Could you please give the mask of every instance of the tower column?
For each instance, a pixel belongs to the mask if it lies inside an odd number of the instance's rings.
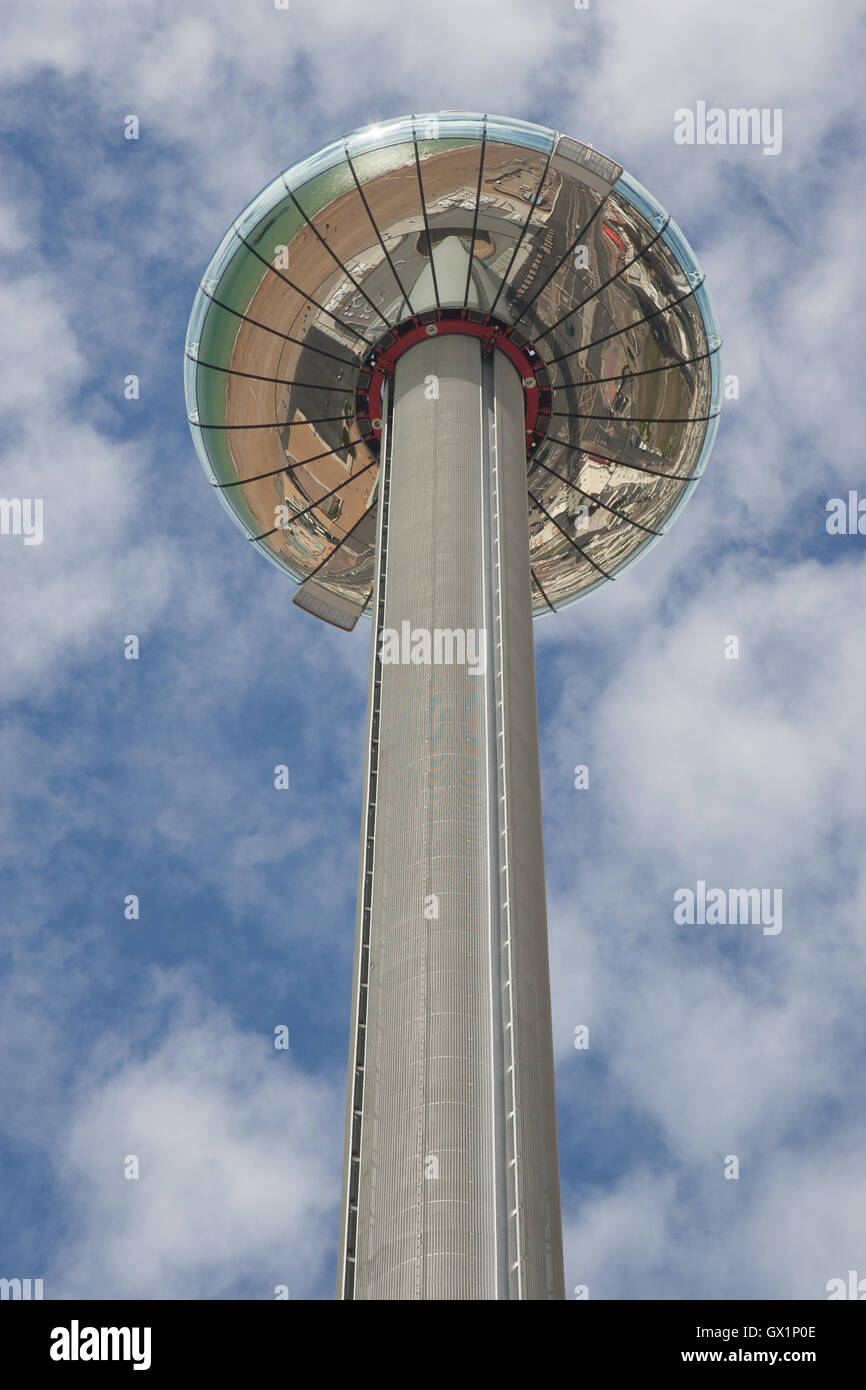
[[[503,353],[483,355],[479,338],[443,333],[408,349],[397,361],[383,455],[368,728],[367,789],[363,823],[342,1215],[340,1297],[381,1299],[539,1299],[564,1297],[529,562],[523,392],[519,375]]]

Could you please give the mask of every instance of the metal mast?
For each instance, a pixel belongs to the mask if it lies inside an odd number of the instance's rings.
[[[364,808],[338,1296],[379,1299],[539,1299],[564,1297],[539,775],[522,382],[512,363],[498,350],[484,354],[478,337],[431,336],[398,359],[384,455],[369,703],[366,804]],[[400,648],[398,661],[382,660],[383,629]]]

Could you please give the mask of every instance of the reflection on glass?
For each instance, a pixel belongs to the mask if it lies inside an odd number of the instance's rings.
[[[520,346],[535,346],[539,384],[547,389],[542,446],[528,461],[531,558],[536,612],[580,598],[645,552],[683,507],[709,455],[721,398],[720,336],[714,310],[689,242],[646,189],[603,154],[545,128],[499,116],[449,111],[390,120],[340,138],[271,181],[246,207],[216,249],[193,306],[186,342],[185,389],[192,430],[201,462],[236,523],[278,567],[361,606],[368,602],[374,561],[378,463],[376,436],[365,416],[355,418],[378,346],[416,314],[427,324],[438,305],[456,314],[490,315]]]

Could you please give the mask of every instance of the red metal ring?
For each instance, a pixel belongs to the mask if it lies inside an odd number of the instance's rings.
[[[530,341],[513,341],[513,327],[489,315],[480,318],[476,311],[443,309],[418,315],[386,333],[368,354],[363,364],[355,396],[355,410],[359,428],[369,446],[375,438],[377,449],[381,441],[382,422],[380,417],[382,394],[386,379],[392,379],[397,359],[409,348],[431,336],[427,329],[435,325],[436,334],[459,333],[481,339],[482,349],[502,351],[516,367],[523,383],[527,459],[531,457],[546,434],[551,410],[550,376],[542,358]]]

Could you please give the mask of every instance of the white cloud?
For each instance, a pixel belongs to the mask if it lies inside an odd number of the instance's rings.
[[[342,1109],[333,1084],[302,1072],[288,1053],[275,1051],[270,1025],[259,1034],[241,1033],[223,1012],[198,997],[188,979],[164,977],[151,1003],[171,1006],[170,1026],[155,1045],[147,1045],[132,1021],[128,1037],[105,1037],[92,1072],[77,1078],[75,1111],[51,1150],[70,1227],[52,1269],[46,1274],[46,1296],[98,1298],[188,1298],[225,1296],[242,1283],[247,1297],[274,1298],[274,1285],[287,1284],[295,1297],[327,1274],[328,1251],[335,1237]],[[139,1158],[139,1180],[124,1178],[124,1161],[129,1154]]]
[[[566,1297],[573,1297],[576,1284],[588,1285],[590,1299],[827,1299],[827,1281],[838,1277],[846,1281],[851,1268],[864,1277],[863,1227],[866,1216],[866,1188],[862,1167],[863,1133],[859,1133],[856,1146],[840,1150],[827,1145],[808,1157],[782,1152],[757,1170],[744,1163],[738,1180],[724,1180],[721,1163],[696,1192],[686,1192],[676,1178],[650,1169],[637,1157],[634,1171],[606,1191],[590,1194],[578,1216],[565,1220]]]

